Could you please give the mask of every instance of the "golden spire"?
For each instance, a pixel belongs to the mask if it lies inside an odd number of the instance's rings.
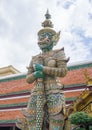
[[[84,73],[86,80],[87,85],[92,85],[92,77],[89,77],[89,75],[87,71],[87,69],[85,69]]]

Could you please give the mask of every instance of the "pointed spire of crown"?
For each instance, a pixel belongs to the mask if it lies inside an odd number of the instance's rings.
[[[49,10],[47,8],[47,11],[45,15],[46,19],[50,19],[51,17],[50,13],[49,15]]]
[[[57,33],[52,29],[53,27],[53,25],[50,19],[51,19],[51,15],[49,14],[49,10],[47,8],[47,11],[45,15],[46,20],[45,18],[45,20],[42,24],[43,29],[41,29],[38,33],[38,35],[45,32],[51,32],[53,35]]]
[[[43,27],[49,27],[53,28],[53,25],[51,21],[50,22],[51,16],[49,13],[48,8],[47,11],[45,15],[45,19],[46,18],[44,22],[42,24]]]

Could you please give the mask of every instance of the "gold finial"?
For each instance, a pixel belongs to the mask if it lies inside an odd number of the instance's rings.
[[[84,71],[84,73],[86,80],[87,85],[92,85],[92,77],[89,77],[87,70],[86,68]]]

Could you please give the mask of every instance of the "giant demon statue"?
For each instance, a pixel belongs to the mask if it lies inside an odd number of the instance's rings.
[[[65,48],[54,50],[53,49],[53,48],[59,40],[60,32],[56,33],[57,32],[52,29],[53,27],[52,23],[50,20],[51,16],[47,10],[45,17],[46,17],[46,20],[42,23],[43,29],[41,29],[38,33],[38,45],[42,52],[39,54],[35,56],[33,56],[28,68],[28,72],[27,74],[26,81],[30,84],[34,82],[34,87],[31,93],[30,99],[28,103],[27,108],[26,110],[23,110],[23,115],[24,113],[25,118],[20,120],[20,124],[16,124],[19,125],[17,126],[24,130],[63,130],[64,126],[64,122],[65,106],[65,101],[63,92],[62,87],[58,79],[58,77],[64,77],[67,73],[67,63],[68,59],[65,58],[64,49]]]

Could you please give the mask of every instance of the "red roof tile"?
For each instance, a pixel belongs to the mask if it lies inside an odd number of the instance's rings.
[[[10,111],[6,110],[8,111],[0,111],[0,120],[13,120],[17,119],[18,115],[20,117],[23,117],[21,110],[16,110]]]
[[[10,98],[12,99],[2,100],[4,99],[0,100],[0,106],[3,105],[8,104],[6,105],[10,104],[14,104],[19,103],[17,104],[21,103],[28,102],[29,98],[30,97],[26,97],[24,98],[20,98],[14,99]]]
[[[26,79],[19,79],[17,80],[13,80],[5,82],[1,82],[0,85],[0,94],[5,94],[17,92],[27,90],[31,91],[30,90],[32,89],[33,85],[32,84],[28,84],[25,80]]]
[[[80,69],[72,70],[68,71],[67,75],[63,78],[60,78],[61,83],[65,85],[79,84],[86,83],[85,74],[84,76],[85,67],[84,69]],[[92,77],[92,67],[88,67],[90,68],[87,68],[87,72],[90,77]]]
[[[74,92],[69,92],[65,93],[65,98],[70,98],[77,97],[83,92],[81,91],[78,91]]]

